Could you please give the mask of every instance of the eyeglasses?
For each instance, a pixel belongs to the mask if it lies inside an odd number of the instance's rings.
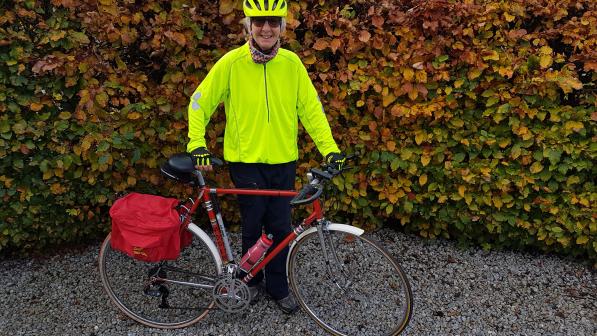
[[[271,28],[277,28],[281,25],[282,19],[281,17],[252,17],[251,19],[251,23],[260,28],[264,26],[266,22],[268,23]]]

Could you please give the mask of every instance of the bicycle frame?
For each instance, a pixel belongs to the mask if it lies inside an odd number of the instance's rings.
[[[271,190],[230,188],[213,188],[205,185],[200,187],[198,196],[195,199],[191,208],[182,225],[185,228],[190,224],[192,215],[195,214],[199,204],[203,204],[207,212],[210,223],[215,236],[216,245],[222,259],[223,265],[234,262],[234,258],[232,254],[227,232],[224,226],[221,213],[214,208],[212,200],[212,196],[227,195],[245,195],[262,196],[285,197],[293,197],[297,195],[298,191]],[[276,256],[298,236],[312,225],[313,222],[323,219],[323,211],[319,198],[312,203],[313,209],[309,216],[306,218],[287,235],[282,241],[266,254],[264,258],[257,262],[249,272],[242,280],[247,283]]]

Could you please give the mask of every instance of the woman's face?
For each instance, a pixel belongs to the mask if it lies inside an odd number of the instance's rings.
[[[255,41],[261,50],[266,52],[270,50],[274,47],[278,40],[280,36],[281,30],[281,17],[252,17],[251,20],[251,24],[252,36]]]

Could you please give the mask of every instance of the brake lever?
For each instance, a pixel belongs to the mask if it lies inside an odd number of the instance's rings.
[[[327,180],[331,180],[332,179],[334,175],[329,173],[329,169],[332,169],[328,166],[327,166],[323,169],[326,169],[326,171],[318,170],[320,169],[314,168],[310,169],[311,173],[312,173],[317,176],[321,177]]]

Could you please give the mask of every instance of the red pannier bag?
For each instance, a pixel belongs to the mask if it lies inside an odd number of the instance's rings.
[[[149,262],[156,262],[164,260],[174,260],[178,258],[181,248],[191,244],[192,234],[181,226],[180,215],[176,207],[179,203],[177,199],[138,193],[131,193],[115,201],[109,211],[112,220],[111,245],[113,249],[120,251],[136,259]]]

